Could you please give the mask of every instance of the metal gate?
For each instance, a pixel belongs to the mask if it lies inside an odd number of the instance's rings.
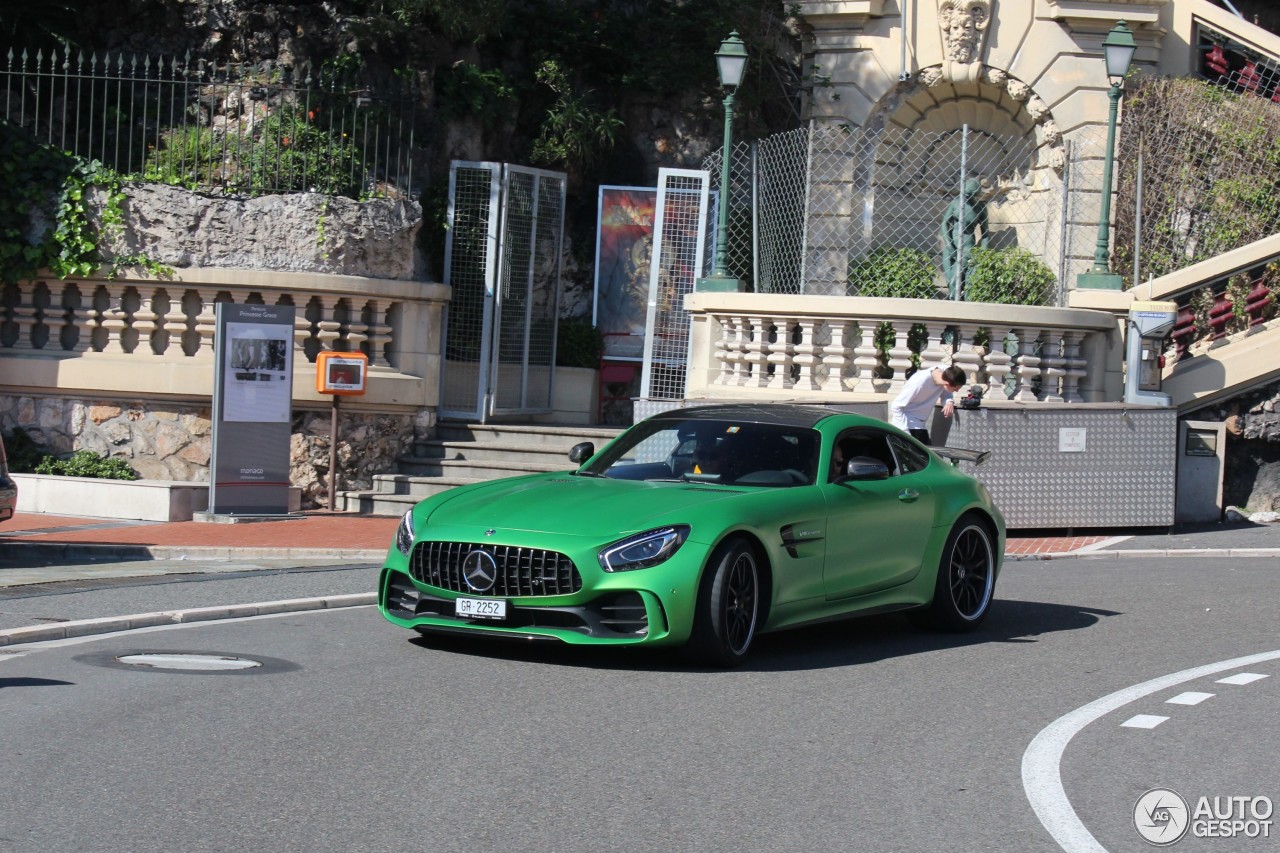
[[[455,161],[451,166],[448,223],[444,280],[453,290],[446,312],[441,387],[440,416],[485,421],[492,417],[550,412],[552,403],[565,200],[565,174],[509,164]]]
[[[640,396],[646,399],[680,400],[684,398],[690,319],[683,306],[684,296],[694,290],[697,279],[706,275],[705,261],[708,235],[709,174],[705,171],[661,168],[659,175],[654,232],[654,244],[651,256],[643,371]]]

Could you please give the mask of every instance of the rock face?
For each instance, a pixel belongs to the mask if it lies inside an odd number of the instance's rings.
[[[418,238],[423,220],[418,202],[402,199],[373,199],[365,201],[307,193],[243,198],[207,196],[157,183],[126,186],[122,227],[107,230],[103,253],[109,258],[141,254],[173,268],[211,267],[328,273],[382,279],[421,280],[426,273]],[[95,209],[101,210],[106,198],[100,190],[91,201]]]
[[[416,236],[422,227],[422,210],[417,202],[400,199],[374,199],[363,201],[307,193],[239,199],[202,195],[162,184],[136,184],[125,188],[123,227],[106,232],[105,255],[127,256],[141,254],[174,268],[193,266],[217,266],[411,280],[424,278],[425,266]],[[98,192],[92,202],[100,211],[105,202],[104,193]]]
[[[1280,415],[1276,411],[1280,406],[1280,385],[1275,383],[1239,396],[1219,406],[1191,414],[1193,419],[1227,421],[1228,440],[1223,486],[1224,502],[1239,508],[1242,514],[1280,511]]]

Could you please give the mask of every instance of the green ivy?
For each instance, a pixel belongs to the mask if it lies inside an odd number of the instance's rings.
[[[939,294],[935,284],[936,270],[931,256],[923,251],[909,248],[883,249],[873,251],[854,262],[849,270],[847,294],[860,296],[933,299]]]
[[[975,247],[969,255],[969,267],[965,276],[964,299],[970,302],[984,302],[1004,304],[1045,305],[1056,287],[1056,279],[1051,269],[1035,255],[1023,248],[992,249]]]
[[[90,276],[105,264],[99,246],[124,228],[123,194],[120,176],[97,161],[86,160],[37,142],[25,130],[0,118],[0,171],[7,194],[6,204],[0,206],[0,283],[15,283],[33,278],[46,269],[61,279]],[[112,257],[108,262],[108,277],[114,278],[123,266],[140,265],[159,275],[173,271],[141,254]],[[105,204],[99,212],[100,230],[91,221],[89,199],[94,187],[105,189]],[[43,219],[52,219],[48,227],[42,229],[33,224]]]

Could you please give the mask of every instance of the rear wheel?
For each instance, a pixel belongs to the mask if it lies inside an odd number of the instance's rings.
[[[759,616],[759,571],[755,550],[742,539],[730,539],[720,545],[713,553],[699,591],[693,631],[688,648],[698,660],[718,666],[735,666],[745,659],[754,638]]]
[[[975,629],[988,615],[994,591],[996,561],[991,534],[986,526],[975,516],[970,515],[962,518],[952,530],[944,546],[938,570],[933,601],[916,619],[927,627],[952,632],[961,632]]]

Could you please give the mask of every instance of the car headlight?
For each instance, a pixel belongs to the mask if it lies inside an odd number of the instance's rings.
[[[412,548],[414,540],[413,511],[409,510],[403,516],[397,528],[395,536],[395,546],[403,555],[408,556]]]
[[[674,555],[690,534],[689,525],[675,525],[641,533],[616,542],[601,550],[598,555],[599,564],[607,572],[626,571],[651,567],[662,563]]]

